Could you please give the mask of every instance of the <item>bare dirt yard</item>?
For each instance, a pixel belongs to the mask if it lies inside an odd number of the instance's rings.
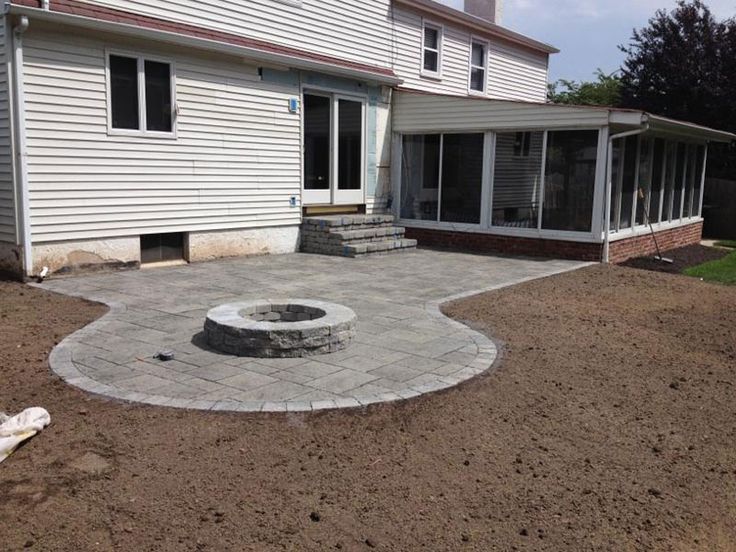
[[[449,391],[401,403],[320,414],[258,415],[196,412],[118,403],[90,396],[64,384],[49,372],[46,356],[56,341],[103,313],[103,307],[10,283],[0,283],[0,408],[13,413],[34,404],[49,409],[53,424],[0,465],[0,546],[1,550],[342,551],[585,550],[734,551],[736,540],[736,289],[679,276],[620,267],[597,266],[465,300],[446,307],[447,313],[495,337],[503,346],[504,354],[495,371]]]

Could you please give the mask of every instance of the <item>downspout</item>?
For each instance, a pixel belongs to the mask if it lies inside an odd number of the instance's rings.
[[[608,140],[607,157],[606,183],[604,201],[605,208],[604,221],[604,234],[603,263],[608,264],[610,259],[609,253],[610,249],[610,219],[612,203],[612,160],[613,142],[614,140],[642,134],[649,130],[650,125],[647,119],[642,124],[641,128],[634,130],[611,135]]]
[[[21,221],[21,239],[23,251],[23,267],[24,275],[31,276],[33,268],[31,231],[30,218],[29,193],[25,115],[23,43],[22,36],[29,27],[29,19],[25,16],[21,16],[13,29],[13,68],[14,132],[14,142],[16,161],[16,183],[18,187],[19,209]]]

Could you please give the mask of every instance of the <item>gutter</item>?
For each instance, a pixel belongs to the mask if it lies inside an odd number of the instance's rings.
[[[649,130],[650,124],[647,115],[642,117],[641,128],[616,134],[610,135],[608,140],[607,155],[606,181],[604,201],[605,206],[604,215],[604,235],[603,258],[603,263],[608,264],[610,261],[610,219],[612,204],[612,152],[614,140],[642,134]]]
[[[291,54],[268,51],[253,47],[240,45],[158,29],[118,22],[114,22],[39,8],[35,8],[11,4],[8,13],[33,18],[38,20],[78,27],[157,41],[251,59],[256,62],[331,74],[374,83],[395,86],[404,83],[402,79],[394,75],[379,73],[357,67],[345,67],[328,62],[296,57]]]
[[[29,27],[29,19],[22,15],[12,30],[13,56],[12,94],[13,100],[13,142],[15,162],[14,166],[17,194],[19,205],[17,212],[20,216],[21,230],[20,240],[23,251],[23,271],[25,276],[30,276],[33,270],[32,241],[30,217],[28,170],[26,136],[23,47],[22,36]]]

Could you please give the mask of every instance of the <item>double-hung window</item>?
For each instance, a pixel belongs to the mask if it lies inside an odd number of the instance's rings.
[[[439,78],[441,74],[442,56],[442,27],[424,21],[423,28],[422,61],[422,68],[421,73],[426,76]]]
[[[111,53],[108,56],[108,124],[110,133],[164,137],[173,137],[175,133],[174,69],[172,63],[131,55]]]
[[[469,89],[471,93],[481,94],[485,94],[486,90],[487,76],[488,43],[484,41],[473,39],[470,45],[469,83]]]

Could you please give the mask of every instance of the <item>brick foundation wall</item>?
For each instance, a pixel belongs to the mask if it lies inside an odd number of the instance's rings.
[[[486,234],[422,228],[406,228],[406,237],[418,240],[420,246],[435,247],[453,250],[486,253],[495,253],[524,256],[531,256],[601,262],[603,252],[603,244],[505,236]],[[611,242],[609,251],[610,263],[621,263],[631,258],[652,255],[657,251],[651,234],[647,234]],[[657,239],[662,251],[699,243],[701,239],[703,225],[702,221],[685,226],[657,232]]]
[[[552,258],[592,261],[600,262],[602,254],[602,244],[531,238],[513,237],[487,234],[420,228],[406,228],[406,238],[418,240],[420,246],[437,247],[454,250],[487,253],[495,253],[524,256],[536,256]]]
[[[609,252],[610,263],[620,263],[632,258],[656,254],[656,248],[654,240],[651,234],[648,234],[611,242]],[[684,226],[656,232],[657,242],[662,252],[689,245],[697,244],[702,240],[703,221]]]

